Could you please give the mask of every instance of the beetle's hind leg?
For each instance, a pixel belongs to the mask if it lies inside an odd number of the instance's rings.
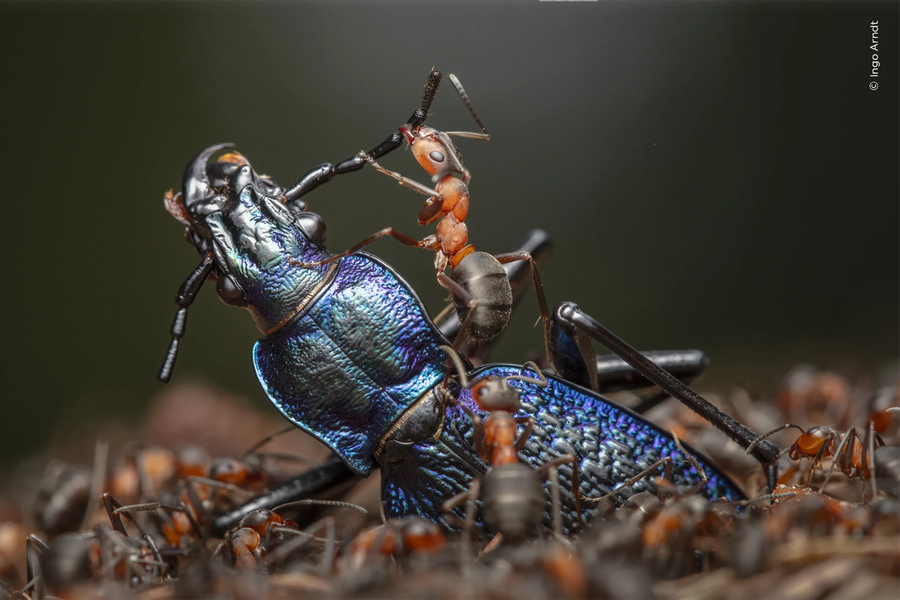
[[[759,437],[757,433],[720,410],[649,358],[638,351],[614,334],[572,302],[564,302],[553,311],[551,338],[555,337],[561,340],[569,340],[580,347],[586,347],[591,339],[597,340],[665,393],[674,397],[715,426],[746,450]],[[777,482],[777,468],[778,448],[765,440],[752,448],[752,454],[765,468],[768,486],[773,490]]]

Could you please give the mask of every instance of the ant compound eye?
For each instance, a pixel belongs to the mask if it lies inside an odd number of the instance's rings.
[[[217,281],[217,290],[220,300],[224,303],[231,306],[241,307],[246,306],[247,301],[241,289],[236,283],[230,275],[220,275]]]
[[[295,213],[296,219],[296,223],[300,228],[304,234],[311,242],[317,246],[323,246],[326,239],[326,226],[323,219],[315,213],[309,212]]]
[[[432,151],[431,153],[430,151],[429,157],[434,161],[440,163],[444,161],[445,159],[444,155],[440,152],[436,151]]]

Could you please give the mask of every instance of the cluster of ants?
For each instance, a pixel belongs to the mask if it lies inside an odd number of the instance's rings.
[[[274,434],[235,458],[211,458],[204,449],[189,445],[174,451],[158,446],[132,446],[113,461],[106,443],[97,443],[93,467],[55,464],[45,474],[32,507],[30,536],[22,523],[0,523],[0,597],[23,598],[74,597],[280,597],[301,594],[319,597],[383,597],[389,594],[488,597],[728,597],[738,587],[748,596],[766,594],[776,572],[785,580],[783,589],[817,597],[876,597],[896,587],[900,562],[900,467],[896,445],[898,428],[897,387],[878,390],[866,400],[866,437],[819,427],[802,430],[784,449],[785,464],[777,491],[740,502],[708,501],[696,492],[673,485],[665,460],[615,489],[619,494],[643,478],[652,478],[656,492],[635,492],[617,509],[611,498],[580,499],[595,509],[593,520],[575,535],[562,535],[558,520],[559,486],[549,466],[541,472],[516,460],[516,447],[531,432],[528,420],[515,417],[516,392],[506,379],[463,381],[487,415],[484,421],[473,412],[477,450],[493,468],[467,492],[446,502],[448,523],[459,527],[457,532],[420,518],[389,520],[374,526],[362,507],[338,500],[309,500],[248,512],[237,526],[226,532],[214,531],[213,517],[243,504],[279,482],[285,472],[271,465],[304,461],[301,457],[263,450]],[[834,417],[836,423],[852,421],[858,389],[833,373],[804,370],[790,374],[781,391],[779,407],[749,408],[737,396],[730,401],[754,419]],[[490,473],[502,474],[509,464],[527,470],[537,492],[534,521],[510,511],[501,494],[492,495]],[[704,447],[696,421],[677,410],[658,412],[691,443]],[[764,487],[758,472],[748,476],[739,467],[729,472],[751,489]],[[520,377],[539,382],[543,377],[536,365],[527,365]],[[473,526],[479,487],[485,529]],[[544,523],[544,493],[552,495],[553,518]],[[465,505],[464,522],[454,522],[453,510]],[[773,428],[766,436],[784,435],[786,427]]]
[[[33,535],[17,522],[0,522],[0,597],[26,598],[111,596],[180,597],[277,597],[301,594],[325,597],[445,596],[450,597],[728,597],[737,586],[747,595],[769,593],[776,572],[793,596],[876,596],[896,588],[900,567],[900,450],[897,446],[897,386],[870,393],[861,438],[852,426],[859,391],[837,375],[802,368],[787,377],[779,401],[780,414],[736,398],[731,407],[744,422],[766,432],[750,446],[794,428],[801,432],[781,453],[779,488],[770,494],[730,446],[702,439],[709,427],[675,406],[660,405],[656,421],[708,455],[757,495],[746,501],[710,501],[698,494],[707,480],[699,463],[683,451],[703,480],[688,490],[672,482],[670,457],[654,464],[601,498],[585,498],[579,490],[576,457],[569,453],[534,468],[518,460],[535,427],[534,417],[517,416],[522,404],[512,380],[545,387],[548,383],[538,364],[526,363],[519,374],[468,380],[459,352],[465,335],[487,340],[505,325],[509,307],[481,312],[462,282],[472,279],[454,269],[473,252],[466,228],[469,175],[450,136],[484,140],[490,138],[457,79],[450,77],[483,133],[440,132],[420,124],[401,128],[418,161],[434,179],[434,189],[385,169],[365,152],[358,157],[407,187],[429,196],[418,218],[421,225],[439,220],[436,234],[421,241],[388,227],[329,261],[348,255],[385,235],[434,252],[438,282],[453,294],[463,324],[453,346],[444,346],[460,386],[469,391],[481,415],[448,393],[445,400],[469,415],[476,453],[491,468],[464,492],[444,502],[445,524],[409,517],[366,528],[347,514],[367,512],[355,504],[329,499],[309,499],[247,512],[236,527],[222,533],[214,528],[215,517],[243,505],[279,482],[270,462],[300,457],[262,451],[272,435],[235,458],[211,458],[203,448],[134,447],[111,466],[107,444],[97,444],[93,467],[59,466],[47,472],[32,508]],[[528,261],[539,293],[540,283],[533,260],[526,252],[488,257],[496,263]],[[561,503],[574,503],[579,531],[563,534]],[[572,471],[570,490],[561,489],[557,469],[564,466]],[[655,492],[634,492],[633,485],[651,479]],[[581,519],[583,504],[591,507],[591,524]],[[308,513],[322,510],[332,513],[316,520]],[[863,569],[874,574],[865,580],[857,576]],[[820,424],[807,429],[795,421]],[[427,87],[423,110],[431,103]],[[24,546],[24,567],[17,559]],[[820,423],[837,423],[838,431]]]

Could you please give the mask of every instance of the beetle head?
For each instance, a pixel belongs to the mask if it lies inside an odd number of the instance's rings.
[[[213,274],[217,279],[218,294],[225,304],[248,307],[261,331],[268,332],[285,320],[324,278],[330,265],[313,268],[302,268],[296,263],[317,261],[329,256],[324,248],[325,224],[319,216],[304,210],[305,204],[296,202],[290,207],[281,200],[284,190],[270,178],[256,173],[245,157],[230,151],[215,162],[208,162],[212,155],[232,145],[220,144],[205,149],[194,157],[185,170],[182,195],[166,195],[166,209],[186,226],[187,239],[203,255],[210,254],[214,260]]]

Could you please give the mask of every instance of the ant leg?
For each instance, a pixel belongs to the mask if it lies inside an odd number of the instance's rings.
[[[810,483],[815,467],[821,464],[821,461],[825,458],[829,445],[833,451],[834,447],[833,440],[836,434],[832,432],[831,436],[822,443],[818,451],[811,461],[810,469],[805,484],[806,486]],[[843,445],[843,440],[841,445],[839,445],[839,450]]]
[[[449,402],[457,406],[466,413],[473,425],[473,436],[477,455],[486,462],[490,462],[490,457],[484,443],[484,436],[483,423],[481,417],[473,412],[470,408],[462,404],[456,398],[448,397]]]
[[[454,353],[458,353],[462,345],[468,334],[468,329],[474,319],[479,304],[462,286],[442,272],[437,273],[437,280],[439,284],[450,292],[454,296],[462,300],[466,305],[468,309],[465,317],[462,321],[453,342],[452,348]]]
[[[554,325],[557,329],[571,335],[581,332],[599,341],[661,389],[676,398],[715,426],[746,450],[758,435],[748,427],[721,411],[705,399],[608,330],[573,303],[565,301],[555,309],[553,317]],[[765,467],[768,485],[774,487],[777,483],[777,461],[778,449],[772,444],[766,441],[760,441],[752,450],[752,454]]]
[[[546,462],[536,469],[539,476],[546,477],[552,471],[556,471],[559,466],[566,464],[570,464],[572,469],[571,492],[573,496],[575,505],[576,515],[580,531],[584,531],[584,526],[581,501],[581,494],[579,488],[579,469],[576,457],[572,454],[567,454]]]
[[[26,560],[26,574],[27,584],[23,589],[23,593],[31,584],[34,588],[34,593],[31,598],[44,598],[44,586],[39,555],[44,554],[49,548],[49,546],[32,533],[26,539],[26,546],[25,550]]]
[[[158,570],[160,578],[164,578],[171,581],[168,564],[163,561],[161,554],[157,545],[150,534],[144,534],[142,538],[149,548],[155,559],[159,564],[159,566],[154,566],[153,571],[154,575]]]
[[[550,483],[551,497],[551,516],[554,533],[558,536],[562,535],[562,516],[560,504],[559,481],[558,469],[554,467],[549,469],[547,477]]]
[[[282,504],[300,499],[321,495],[354,478],[354,474],[343,462],[338,456],[334,455],[320,465],[302,474],[287,481],[283,484],[233,510],[213,519],[210,528],[211,533],[216,536],[220,536],[229,529],[237,525],[246,514],[256,509],[270,509]]]
[[[862,462],[863,476],[870,478],[872,493],[872,498],[873,502],[877,498],[878,490],[874,474],[874,463],[875,457],[874,453],[875,447],[875,441],[874,422],[870,419],[867,425],[866,433],[863,445]]]
[[[108,493],[103,493],[101,497],[114,530],[126,536],[128,535],[120,516],[116,509],[122,506]]]
[[[176,296],[176,303],[179,308],[171,327],[171,341],[164,360],[157,377],[160,382],[166,383],[170,380],[177,356],[180,340],[185,336],[188,307],[193,303],[200,288],[211,272],[213,265],[213,257],[209,254],[205,254],[198,266],[183,282]]]
[[[295,185],[285,192],[283,200],[287,203],[295,201],[324,183],[328,182],[335,176],[359,170],[365,165],[365,161],[357,154],[335,165],[324,163],[311,170],[305,175]],[[423,124],[427,117],[427,112],[432,103],[442,76],[441,71],[432,71],[425,85],[421,106],[410,117],[406,125],[412,129]],[[375,159],[379,158],[398,148],[402,144],[403,136],[399,133],[394,133],[377,146],[367,153]]]
[[[584,500],[599,503],[606,499],[611,497],[621,490],[629,487],[653,473],[662,465],[665,464],[666,468],[664,472],[664,479],[671,480],[672,461],[671,457],[665,457],[658,460],[645,469],[621,484],[605,495],[601,497],[585,497]]]
[[[471,556],[471,533],[474,525],[476,514],[476,502],[480,494],[480,487],[481,483],[479,479],[475,478],[471,483],[469,489],[456,495],[442,504],[442,509],[444,513],[450,513],[465,502],[466,506],[465,518],[463,523],[461,545],[461,561],[464,571],[468,570],[469,557]]]
[[[429,196],[439,201],[443,201],[443,196],[434,189],[404,176],[397,172],[388,170],[381,166],[369,155],[360,150],[359,157],[371,165],[379,172],[389,176],[396,180],[399,185],[406,187],[424,195]]]
[[[310,268],[319,266],[333,262],[350,255],[354,254],[370,244],[385,236],[390,236],[405,245],[412,247],[420,248],[425,247],[424,243],[419,241],[405,233],[392,227],[387,227],[370,236],[346,251],[323,260],[309,263],[302,262],[295,259],[289,259],[287,263],[304,268]]]
[[[531,416],[514,417],[515,422],[519,425],[524,425],[523,431],[516,440],[515,445],[516,452],[520,452],[525,446],[532,432],[536,422],[535,418]]]
[[[108,453],[109,445],[107,440],[98,440],[95,444],[94,462],[92,472],[91,482],[89,494],[89,499],[81,525],[81,529],[87,529],[91,518],[98,507],[100,497],[103,491],[108,467]]]
[[[701,479],[698,483],[691,487],[687,494],[691,495],[695,494],[704,488],[708,481],[708,477],[705,470],[696,459],[695,457],[686,451],[677,435],[673,433],[671,434],[676,446],[698,473]],[[671,470],[671,463],[669,463],[668,469]],[[669,478],[671,477],[671,473],[669,472]]]

